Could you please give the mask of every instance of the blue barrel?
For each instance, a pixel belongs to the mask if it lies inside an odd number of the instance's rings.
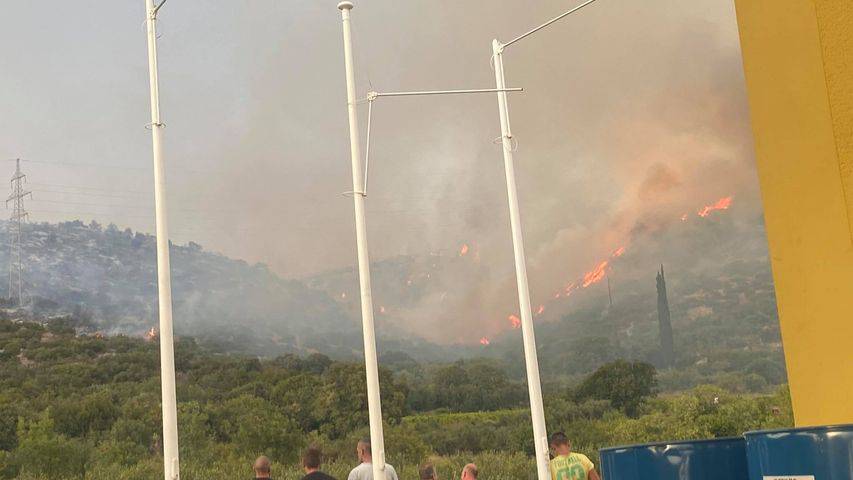
[[[785,430],[746,432],[747,452],[751,480],[781,479],[812,480],[853,480],[853,425],[841,425],[839,426],[811,427]]]
[[[749,480],[748,475],[745,442],[743,438],[722,438],[718,439],[650,444],[600,449],[601,470],[605,480]]]

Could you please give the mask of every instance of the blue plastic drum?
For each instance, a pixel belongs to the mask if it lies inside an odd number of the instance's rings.
[[[605,480],[749,480],[748,475],[745,442],[743,438],[722,438],[720,439],[649,444],[601,449],[600,454],[601,471]]]
[[[785,430],[746,432],[747,452],[751,480],[853,480],[853,424],[839,426],[813,427]]]

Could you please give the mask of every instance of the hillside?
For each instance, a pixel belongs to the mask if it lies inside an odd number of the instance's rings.
[[[669,389],[685,388],[705,382],[728,383],[732,389],[753,391],[785,380],[777,315],[761,218],[738,219],[723,215],[636,233],[623,256],[611,260],[607,273],[613,305],[604,280],[566,296],[542,302],[543,313],[536,316],[540,363],[546,378],[580,376],[617,357],[658,363],[655,272],[665,263],[676,344],[677,370],[661,372],[662,384]],[[351,268],[321,273],[304,279],[284,279],[260,264],[252,265],[207,251],[193,242],[186,245],[171,245],[175,330],[219,351],[263,355],[321,352],[340,359],[359,358],[362,347],[357,272]],[[421,361],[446,361],[481,356],[503,360],[516,378],[524,376],[520,334],[490,302],[512,303],[514,291],[492,285],[512,286],[512,275],[480,261],[473,252],[400,256],[377,260],[371,265],[380,351],[385,359],[412,358]],[[26,286],[33,314],[42,318],[72,314],[81,331],[140,336],[157,324],[156,261],[154,236],[75,220],[55,225],[42,223],[25,226]],[[490,345],[472,345],[478,337],[457,344],[452,334],[463,329],[491,328]],[[450,333],[441,345],[425,340],[421,331]],[[7,265],[9,251],[0,248],[0,265]],[[751,385],[744,385],[743,373],[756,373]],[[537,265],[531,266],[531,278],[536,280]],[[544,297],[534,288],[534,302]],[[5,229],[0,230],[0,242],[6,242]]]
[[[171,245],[173,301],[176,334],[197,336],[202,342],[211,343],[222,349],[254,353],[322,350],[350,355],[360,342],[359,327],[326,293],[309,288],[300,281],[282,279],[262,264],[252,265],[204,250],[200,245],[191,242],[187,245]],[[120,333],[139,336],[157,324],[157,294],[155,237],[146,234],[75,221],[56,224],[43,223],[26,225],[24,253],[26,259],[25,289],[36,315],[74,314],[84,329],[109,334]],[[0,252],[0,265],[7,265],[10,250],[3,248]],[[6,231],[3,227],[0,243],[7,246]]]
[[[623,254],[610,260],[605,275],[590,285],[558,298],[534,284],[543,267],[534,265],[529,268],[534,306],[537,340],[540,364],[545,378],[580,377],[604,363],[620,358],[641,360],[660,365],[655,275],[664,263],[675,340],[677,369],[661,372],[662,384],[669,389],[687,388],[704,382],[723,383],[736,390],[754,390],[786,381],[777,310],[762,218],[753,216],[716,215],[649,228],[639,224]],[[497,276],[494,269],[458,252],[441,255],[401,256],[375,261],[372,266],[373,287],[377,301],[377,324],[391,328],[405,326],[416,332],[423,322],[431,329],[452,334],[474,322],[497,333],[488,336],[488,345],[466,346],[463,355],[502,359],[516,377],[525,375],[520,330],[512,328],[508,313],[494,313],[493,303],[515,298],[512,272]],[[312,276],[305,283],[329,294],[350,314],[357,315],[357,274],[352,268]],[[488,284],[508,284],[510,288],[489,290]]]

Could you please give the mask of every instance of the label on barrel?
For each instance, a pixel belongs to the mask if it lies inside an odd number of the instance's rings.
[[[812,475],[792,475],[788,476],[764,476],[762,480],[815,480],[815,477]]]

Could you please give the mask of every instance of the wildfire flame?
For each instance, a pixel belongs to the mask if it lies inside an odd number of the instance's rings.
[[[384,306],[380,306],[380,314],[385,314],[386,312],[386,310]]]
[[[604,260],[591,270],[584,275],[583,282],[582,286],[585,288],[589,286],[602,280],[606,275],[606,270],[609,264],[609,260]]]
[[[467,244],[463,244],[459,252],[459,256],[461,257],[466,255],[468,253],[469,249],[469,245]]]
[[[152,341],[158,338],[158,333],[156,328],[152,326],[152,328],[148,330],[145,334],[145,339],[149,341]]]
[[[707,217],[710,213],[714,211],[725,210],[729,209],[732,204],[733,198],[732,196],[722,198],[712,205],[708,205],[701,209],[698,213],[699,217]]]
[[[479,341],[480,344],[486,346],[490,345],[490,342],[488,338],[484,337],[482,337]]]
[[[553,300],[558,300],[563,297],[568,298],[577,290],[588,287],[601,281],[607,276],[608,270],[612,265],[612,261],[626,254],[627,246],[621,246],[610,254],[610,256],[596,264],[595,267],[584,274],[581,279],[572,282],[565,285],[562,290],[556,291],[553,295]],[[733,196],[728,196],[720,199],[713,204],[705,206],[697,212],[700,217],[706,217],[715,211],[729,210],[733,202]],[[513,328],[519,328],[521,323],[517,315],[511,315],[508,317]],[[545,309],[545,305],[539,305],[534,315],[541,315]],[[686,222],[689,217],[689,213],[684,213],[680,218],[681,222]],[[481,341],[484,345],[488,345],[482,341],[489,341],[484,337]],[[464,248],[468,245],[464,245],[462,251],[468,251]]]

